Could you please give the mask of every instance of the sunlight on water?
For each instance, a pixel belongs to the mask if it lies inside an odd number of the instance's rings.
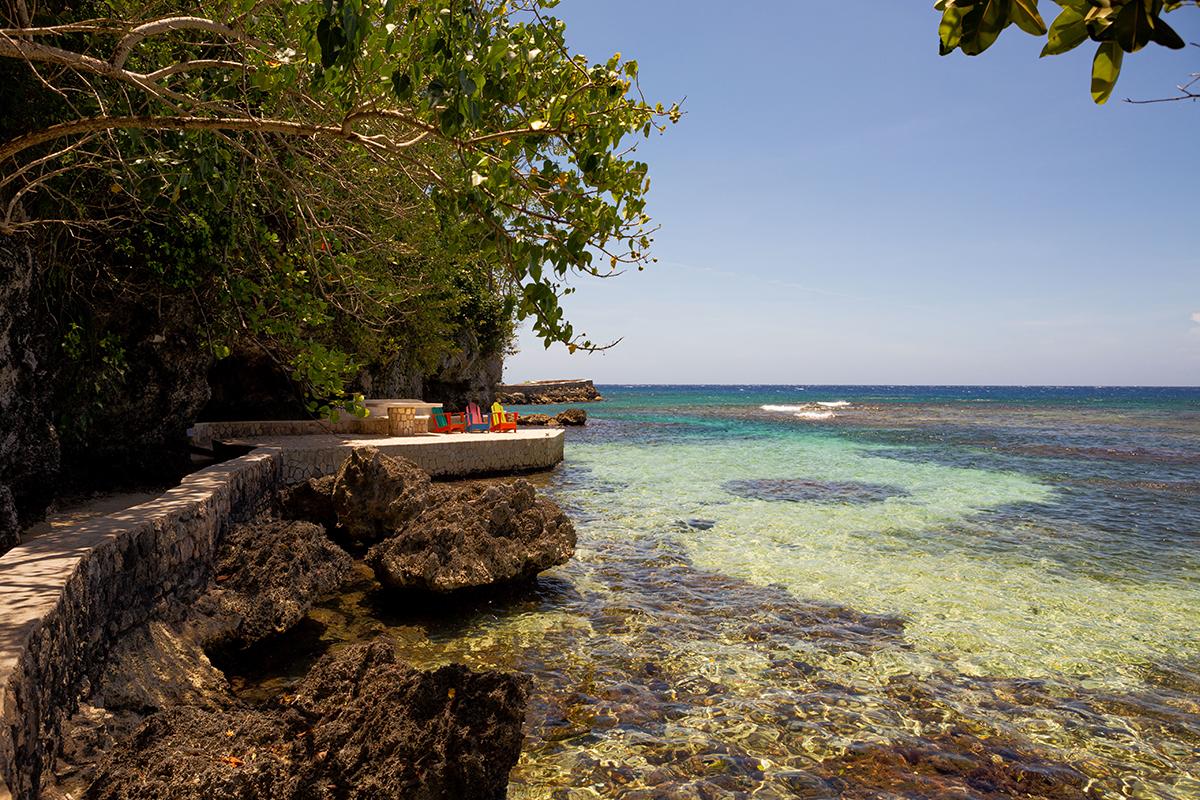
[[[734,442],[727,447],[682,444],[637,448],[612,444],[581,448],[578,458],[601,481],[621,482],[623,490],[590,497],[607,521],[627,531],[659,532],[683,517],[715,521],[713,528],[680,533],[697,565],[764,584],[781,584],[800,597],[826,600],[872,612],[901,614],[906,620],[906,636],[923,651],[940,655],[955,654],[955,666],[967,674],[1037,676],[1064,671],[1117,687],[1127,682],[1125,667],[1163,656],[1184,658],[1194,653],[1194,638],[1200,627],[1200,586],[1112,576],[1106,579],[1065,573],[1054,560],[987,546],[986,513],[1010,504],[1051,502],[1055,490],[1019,475],[907,462],[871,456],[871,450],[836,439],[816,437],[769,443]],[[733,497],[721,487],[731,478],[806,478],[888,484],[909,494],[867,504],[773,502]]]

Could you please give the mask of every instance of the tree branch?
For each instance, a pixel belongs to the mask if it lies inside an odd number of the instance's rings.
[[[345,140],[368,147],[393,147],[390,142],[382,146],[377,138],[365,136],[352,131],[346,131],[340,126],[312,124],[271,119],[259,119],[247,117],[206,118],[129,116],[125,117],[93,117],[57,124],[12,140],[0,146],[0,163],[25,150],[49,141],[94,131],[139,129],[146,130],[198,131],[252,131],[279,134],[296,137],[319,137]]]
[[[119,68],[123,66],[135,47],[143,40],[150,36],[177,30],[203,30],[241,41],[249,40],[244,34],[226,25],[200,17],[171,17],[148,22],[135,27],[119,42],[112,59],[113,65]]]

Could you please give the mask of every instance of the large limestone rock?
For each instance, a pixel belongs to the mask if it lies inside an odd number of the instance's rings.
[[[337,474],[333,486],[333,504],[341,533],[354,544],[370,544],[396,532],[418,516],[426,507],[430,490],[430,476],[410,461],[386,456],[373,447],[355,448]]]
[[[268,800],[429,800],[445,798],[496,800],[505,797],[508,775],[520,753],[528,680],[498,672],[474,673],[459,665],[422,673],[397,662],[392,646],[380,640],[325,656],[298,688],[293,703],[278,710],[175,708],[152,715],[135,734],[109,753],[83,796],[99,800],[245,798]]]
[[[317,599],[335,591],[351,573],[353,562],[349,555],[328,539],[324,530],[313,523],[301,521],[270,521],[238,525],[229,533],[216,565],[214,586],[195,603],[189,621],[196,636],[207,648],[244,647],[297,624]]]
[[[528,687],[526,678],[495,672],[475,673],[458,664],[423,673],[398,662],[391,646],[379,640],[370,645],[353,647],[318,663],[297,691],[293,707],[311,726],[312,735],[305,747],[322,756],[310,765],[308,782],[338,785],[328,796],[358,798],[505,798],[509,773],[519,757]]]
[[[177,626],[158,619],[121,636],[106,660],[104,669],[89,700],[91,704],[112,712],[127,711],[143,714],[179,705],[186,705],[216,709],[228,705],[232,697],[225,675],[213,666],[197,641],[182,632]]]
[[[553,502],[536,497],[535,489],[525,480],[503,485],[438,486],[430,493],[428,509],[394,535],[371,548],[366,559],[382,583],[394,588],[444,592],[528,579],[553,566],[566,562],[573,555],[577,537],[569,519]]]
[[[571,408],[559,413],[554,419],[564,426],[582,426],[586,424],[587,418],[587,414],[585,410],[576,408]]]
[[[281,512],[284,519],[306,520],[323,526],[331,532],[337,524],[337,515],[333,505],[333,495],[336,475],[328,475],[309,479],[283,488],[279,493]]]

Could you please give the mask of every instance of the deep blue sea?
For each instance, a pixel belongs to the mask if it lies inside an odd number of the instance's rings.
[[[512,798],[1075,797],[1200,798],[1200,389],[1132,388],[805,386],[600,386],[606,401],[587,405],[588,426],[567,431],[566,463],[535,481],[577,520],[577,559],[545,575],[533,592],[414,617],[413,608],[374,610],[371,632],[392,635],[406,658],[426,667],[453,660],[526,672],[535,678],[524,753],[512,779]],[[354,615],[343,605],[318,612],[328,640],[353,639]]]

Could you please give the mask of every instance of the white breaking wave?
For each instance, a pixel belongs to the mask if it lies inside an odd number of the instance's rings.
[[[794,405],[763,405],[759,407],[764,411],[780,413],[789,413],[797,418],[813,420],[823,420],[830,419],[836,416],[829,408],[840,408],[850,404],[841,400],[833,403],[810,403]]]

